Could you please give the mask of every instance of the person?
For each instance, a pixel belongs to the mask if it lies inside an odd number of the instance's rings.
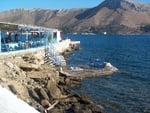
[[[12,41],[11,36],[11,31],[8,35],[8,37],[6,39],[6,43],[8,43]]]
[[[18,34],[15,34],[15,42],[18,42]]]

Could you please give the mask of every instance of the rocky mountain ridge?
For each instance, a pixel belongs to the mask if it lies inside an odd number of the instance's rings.
[[[148,4],[139,3],[132,0],[106,0],[97,6],[92,8],[74,9],[62,10],[38,9],[29,10],[27,9],[16,9],[8,11],[2,12],[0,14],[0,21],[19,23],[49,27],[61,29],[64,33],[101,33],[106,32],[109,34],[146,34],[150,33],[150,5]]]

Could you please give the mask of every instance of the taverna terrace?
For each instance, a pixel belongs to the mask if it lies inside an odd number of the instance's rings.
[[[81,43],[79,41],[75,42],[72,42],[70,39],[62,40],[61,35],[61,31],[57,29],[48,28],[36,26],[27,25],[21,24],[17,24],[5,22],[0,22],[0,55],[16,53],[25,52],[36,51],[40,49],[41,49],[45,50],[45,54],[52,58],[58,65],[66,65],[65,61],[64,63],[64,58],[58,53],[61,53],[65,51],[71,44],[77,44]]]
[[[48,41],[52,43],[57,43],[61,41],[60,31],[56,29],[53,29],[41,27],[30,26],[21,24],[3,23],[1,21],[0,25],[0,29],[1,47],[0,52],[7,52],[21,50],[25,49],[41,47],[41,46],[45,46]]]

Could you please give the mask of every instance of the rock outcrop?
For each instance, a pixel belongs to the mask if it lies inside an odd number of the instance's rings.
[[[13,93],[30,105],[42,113],[72,113],[70,112],[77,113],[105,113],[104,109],[100,106],[94,104],[88,97],[84,96],[80,96],[79,94],[75,94],[71,93],[69,89],[72,87],[76,87],[81,85],[81,81],[82,82],[80,77],[69,76],[63,73],[62,75],[60,72],[60,67],[56,67],[53,65],[42,64],[42,58],[43,58],[42,54],[36,53],[38,54],[30,55],[19,56],[7,57],[1,57],[0,60],[1,60],[0,67],[1,67],[0,74],[0,85],[3,87],[8,89]]]

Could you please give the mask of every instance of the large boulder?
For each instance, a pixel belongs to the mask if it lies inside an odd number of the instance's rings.
[[[66,98],[67,96],[66,95],[62,95],[61,90],[57,87],[57,83],[53,76],[52,75],[49,79],[47,86],[48,91],[49,95],[50,96],[55,99]]]

